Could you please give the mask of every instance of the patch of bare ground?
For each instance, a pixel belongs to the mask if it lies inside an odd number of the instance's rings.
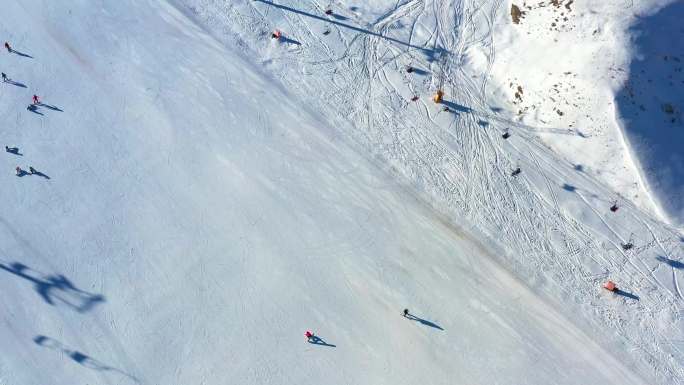
[[[512,4],[511,9],[511,15],[513,23],[518,24],[519,24],[521,20],[524,16],[524,14],[518,6],[514,4]]]

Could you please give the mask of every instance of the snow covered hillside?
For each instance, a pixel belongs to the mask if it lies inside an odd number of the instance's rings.
[[[611,186],[547,148],[528,124],[511,120],[504,100],[491,91],[489,70],[496,64],[492,25],[508,18],[503,2],[434,0],[346,2],[211,0],[64,2],[35,0],[6,2],[0,30],[14,50],[0,54],[0,70],[10,78],[0,89],[1,137],[10,150],[3,155],[0,226],[0,384],[495,384],[684,384],[684,327],[681,318],[684,240],[677,230],[627,198],[616,212],[608,210],[616,194]],[[613,294],[599,288],[606,279],[615,280],[622,291]],[[441,106],[427,100],[439,86],[447,93]],[[268,36],[275,27],[284,31],[279,41]],[[318,337],[308,343],[302,334],[311,329]],[[35,93],[42,102],[27,109]],[[500,137],[507,127],[512,137]]]

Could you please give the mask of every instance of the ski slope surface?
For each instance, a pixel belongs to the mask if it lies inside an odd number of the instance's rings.
[[[684,384],[684,331],[681,319],[684,237],[643,201],[623,199],[617,212],[607,210],[616,195],[614,187],[560,155],[525,122],[510,118],[502,94],[488,91],[496,50],[492,25],[506,16],[506,3],[441,0],[347,2],[214,0],[65,2],[7,1],[0,30],[15,51],[0,54],[1,69],[10,79],[0,89],[1,138],[6,145],[18,149],[2,156],[0,232],[0,384],[579,384]],[[606,279],[613,279],[623,291],[615,295],[599,288]],[[442,106],[428,100],[439,86],[447,93]],[[268,37],[275,27],[284,31],[280,41]],[[303,334],[309,329],[318,337],[309,344]],[[16,166],[37,171],[15,175]],[[42,102],[27,110],[35,93]],[[507,127],[513,136],[500,138]]]

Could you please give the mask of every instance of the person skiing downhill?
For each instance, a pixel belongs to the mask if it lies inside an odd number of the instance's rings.
[[[404,309],[403,312],[403,316],[408,318],[409,312],[409,310],[408,309]]]
[[[8,79],[6,74],[3,72],[1,73],[2,79],[3,82],[7,82]]]
[[[314,334],[310,331],[307,330],[305,333],[305,335],[309,341],[314,337]]]
[[[21,177],[24,172],[18,165],[15,170],[16,170],[16,175]]]
[[[8,52],[12,52],[12,48],[10,46],[8,42],[7,43],[6,41],[4,45]]]
[[[29,170],[30,174],[35,174],[36,172],[36,170],[31,166],[30,165]]]
[[[36,105],[40,103],[39,101],[39,97],[38,96],[34,94],[33,97],[33,104]]]

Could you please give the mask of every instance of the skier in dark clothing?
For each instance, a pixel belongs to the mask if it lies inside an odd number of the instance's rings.
[[[403,312],[403,316],[408,318],[409,314],[409,310],[408,309],[404,309]]]
[[[4,45],[7,50],[7,51],[11,53],[12,52],[12,48],[10,46],[8,42],[4,42],[6,43]]]
[[[6,74],[3,71],[1,74],[3,82],[7,82],[8,79]]]
[[[39,99],[39,97],[38,96],[34,94],[33,97],[33,104],[40,104]]]
[[[30,174],[35,174],[36,172],[36,170],[31,166],[29,166],[29,170]]]

